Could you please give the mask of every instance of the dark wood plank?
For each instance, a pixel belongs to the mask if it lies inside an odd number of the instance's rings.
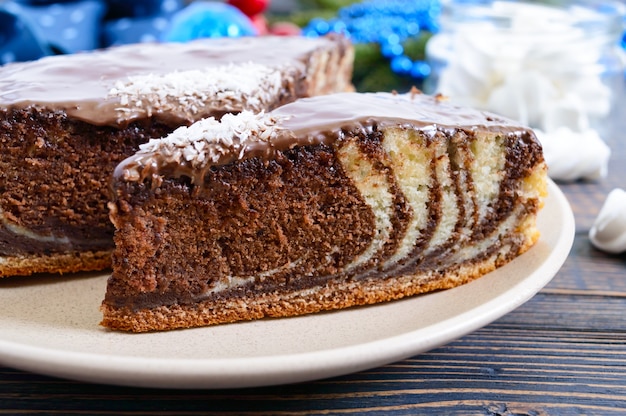
[[[575,237],[574,243],[570,253],[563,266],[543,292],[558,293],[583,293],[621,297],[626,296],[626,253],[615,255],[607,254],[596,249],[592,246],[587,233],[578,233]]]
[[[576,230],[580,233],[588,233],[591,228],[607,197],[610,191],[616,188],[626,189],[626,157],[621,153],[612,155],[609,165],[609,177],[595,181],[582,181],[571,183],[557,183],[564,192],[574,213],[576,220]]]

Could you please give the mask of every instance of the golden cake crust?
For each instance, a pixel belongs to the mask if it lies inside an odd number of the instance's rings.
[[[94,251],[90,251],[84,252],[60,253],[45,255],[32,255],[10,256],[0,258],[0,276],[20,276],[29,275],[35,273],[47,273],[51,272],[62,274],[72,273],[84,271],[93,271],[102,270],[110,267],[112,250]]]

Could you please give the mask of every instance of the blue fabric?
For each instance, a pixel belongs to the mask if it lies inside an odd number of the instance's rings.
[[[103,24],[102,39],[103,47],[134,43],[155,42],[160,40],[164,31],[168,28],[170,24],[168,18],[163,16],[157,16],[155,17],[133,18],[123,18],[106,22]]]
[[[66,54],[95,49],[100,46],[100,23],[104,15],[106,7],[100,0],[86,0],[75,2],[62,2],[51,4],[29,4],[14,2],[5,3],[5,9],[17,16],[20,20],[37,38],[39,43],[44,44],[53,52]]]
[[[19,16],[0,7],[0,64],[4,64],[12,62],[32,60],[37,59],[50,53],[46,46],[42,44],[29,27],[25,25]]]
[[[216,2],[197,2],[189,4],[184,0],[69,0],[61,1],[39,0],[11,0],[0,3],[0,64],[37,59],[43,56],[54,54],[68,54],[105,47],[130,43],[168,41],[184,42],[201,37],[248,36],[257,34],[256,29],[248,17],[235,7],[228,4]]]

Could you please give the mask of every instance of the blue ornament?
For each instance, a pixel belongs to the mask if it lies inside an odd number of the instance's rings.
[[[391,44],[387,43],[381,47],[381,51],[383,55],[384,56],[391,59],[404,53],[404,47],[400,44],[399,43]]]
[[[403,55],[395,57],[391,60],[391,69],[396,73],[403,75],[409,74],[413,66],[413,62],[406,55]]]
[[[199,38],[216,37],[229,37],[252,36],[257,34],[257,31],[250,19],[237,8],[228,4],[223,3],[203,2],[200,2],[191,4],[173,16],[170,27],[162,34],[161,40],[167,42],[184,42]]]
[[[105,7],[102,2],[94,0],[85,0],[71,3],[58,3],[47,5],[38,5],[20,4],[16,2],[7,2],[4,7],[16,15],[41,39],[47,44],[49,48],[57,53],[73,53],[90,50],[100,46],[100,23],[105,11]]]
[[[354,43],[374,43],[379,45],[383,56],[389,60],[391,68],[397,74],[422,80],[431,72],[427,63],[419,60],[414,62],[405,54],[403,43],[411,38],[415,38],[425,31],[435,34],[438,30],[438,17],[440,13],[440,0],[369,0],[359,3],[354,3],[339,10],[337,18],[326,20],[313,18],[303,30],[303,35],[312,37],[324,35],[328,33],[342,33]]]
[[[307,36],[312,37],[322,36],[326,34],[330,31],[330,24],[326,20],[319,18],[312,18],[309,23],[303,30],[303,34]]]
[[[34,60],[50,54],[50,51],[45,47],[28,26],[26,26],[19,16],[0,7],[0,64],[4,64],[12,62]]]
[[[411,76],[418,79],[423,79],[427,78],[430,74],[432,69],[430,65],[422,60],[414,62],[410,71]]]

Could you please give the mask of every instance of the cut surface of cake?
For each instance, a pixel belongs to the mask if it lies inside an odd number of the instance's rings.
[[[0,68],[0,141],[3,150],[0,156],[0,277],[45,272],[61,273],[110,268],[114,229],[108,218],[109,182],[115,166],[138,149],[139,145],[208,116],[220,117],[227,113],[267,111],[297,98],[350,90],[353,57],[351,44],[339,37],[315,38],[265,36],[261,37],[206,39],[185,43],[128,45],[95,52],[44,58],[33,62],[10,64]]]
[[[116,167],[113,186],[114,199],[109,205],[116,230],[113,269],[102,306],[104,327],[139,332],[209,325],[271,317],[285,317],[387,301],[430,291],[455,287],[490,272],[528,250],[540,237],[535,222],[546,193],[546,169],[540,145],[531,130],[490,114],[451,106],[439,98],[420,94],[344,93],[298,100],[264,114],[225,115],[221,121],[206,119],[141,146],[141,150]]]

